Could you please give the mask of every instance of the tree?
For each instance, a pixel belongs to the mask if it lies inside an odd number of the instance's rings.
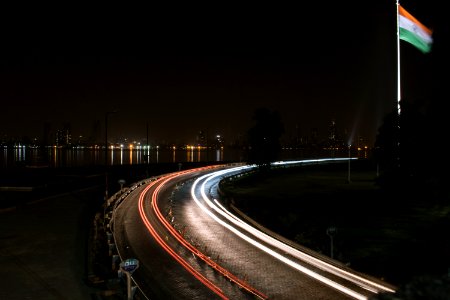
[[[281,147],[280,139],[285,130],[279,114],[277,111],[272,111],[266,108],[259,108],[254,111],[253,119],[254,125],[248,131],[249,152],[248,155],[248,163],[252,164],[256,164],[261,168],[270,168],[270,163],[277,160]]]
[[[416,196],[419,191],[423,192],[430,201],[433,197],[436,201],[449,203],[450,199],[447,186],[450,176],[448,171],[450,167],[450,159],[446,152],[447,148],[442,145],[447,133],[446,119],[441,115],[443,108],[439,109],[431,105],[432,109],[426,110],[404,100],[402,102],[400,119],[395,111],[386,116],[382,125],[379,129],[375,145],[374,157],[380,167],[380,176],[377,180],[379,185],[387,189],[401,191],[404,196],[406,192]]]
[[[422,159],[429,150],[427,134],[429,130],[427,119],[425,114],[421,113],[417,107],[402,100],[401,113],[399,117],[396,110],[386,116],[383,123],[379,129],[375,145],[375,157],[381,168],[384,172],[384,179],[389,180],[389,176],[397,184],[400,180],[409,182],[413,180],[423,179],[423,176],[429,173],[427,170],[428,165],[426,160]]]

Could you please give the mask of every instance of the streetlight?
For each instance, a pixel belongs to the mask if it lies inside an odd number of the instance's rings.
[[[348,183],[351,183],[351,176],[350,169],[351,153],[351,144],[349,144],[348,149]]]
[[[327,228],[326,232],[327,234],[330,238],[330,251],[331,257],[333,260],[334,256],[334,251],[333,238],[335,235],[337,231],[336,227],[332,226],[328,228]]]
[[[108,174],[107,170],[108,160],[108,119],[109,115],[117,113],[117,111],[115,110],[113,111],[109,111],[105,113],[105,202],[108,198]]]
[[[146,159],[146,163],[149,164],[150,162],[150,154],[149,137],[149,124],[147,120],[146,127],[146,153],[145,155]]]

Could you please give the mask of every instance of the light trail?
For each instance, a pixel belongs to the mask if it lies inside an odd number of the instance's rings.
[[[274,238],[256,229],[232,214],[222,206],[217,206],[206,196],[205,187],[206,183],[214,178],[233,172],[237,172],[245,169],[254,168],[251,166],[245,166],[219,171],[202,176],[195,181],[191,189],[191,194],[194,200],[201,209],[217,222],[248,242],[290,266],[356,299],[367,299],[367,297],[302,266],[254,240],[219,218],[200,202],[195,193],[196,187],[201,180],[205,180],[199,189],[203,199],[211,208],[229,221],[262,240],[282,250],[323,270],[355,283],[361,287],[370,291],[376,294],[380,290],[395,292],[395,290],[339,268],[289,246]],[[334,160],[349,160],[346,158],[341,159],[330,159],[310,160],[291,162],[287,162],[287,164],[300,163],[307,163]],[[275,165],[280,165],[284,162],[279,162]]]
[[[164,226],[172,235],[175,239],[191,252],[224,276],[240,286],[242,288],[261,299],[267,299],[268,297],[264,294],[251,286],[241,279],[236,276],[215,262],[205,255],[197,248],[184,239],[180,233],[168,222],[159,209],[158,204],[158,196],[159,192],[163,187],[166,183],[178,176],[182,175],[181,173],[173,176],[168,177],[157,186],[152,196],[152,207],[155,213],[160,221]],[[196,169],[191,172],[200,170]]]
[[[217,294],[220,298],[224,299],[228,299],[224,294],[220,288],[215,285],[206,278],[200,273],[196,270],[170,247],[158,234],[155,229],[151,224],[144,211],[144,203],[145,195],[151,187],[165,179],[166,177],[163,177],[149,184],[142,192],[139,197],[139,212],[144,223],[150,233],[161,247],[177,261],[190,273],[212,291]],[[170,175],[168,177],[174,177],[178,174]]]
[[[234,169],[230,169],[216,172],[209,174],[210,176],[204,180],[201,189],[201,193],[204,201],[213,209],[233,223],[255,236],[292,255],[302,260],[306,260],[311,264],[321,269],[346,279],[359,285],[363,288],[375,293],[377,293],[381,290],[390,292],[394,292],[396,291],[384,285],[382,285],[355,274],[342,269],[296,249],[272,237],[243,221],[223,207],[216,199],[213,204],[207,196],[205,190],[205,186],[207,182],[219,176],[239,170],[239,168]]]
[[[228,299],[221,289],[215,285],[197,271],[186,261],[172,249],[156,231],[156,230],[151,224],[144,212],[144,204],[145,196],[150,188],[158,184],[151,196],[151,206],[161,224],[169,231],[172,236],[186,248],[213,268],[231,281],[235,283],[241,288],[261,299],[266,299],[269,297],[257,290],[244,281],[233,274],[212,260],[195,247],[185,240],[179,232],[165,219],[158,206],[158,194],[165,184],[179,176],[186,174],[213,168],[224,167],[222,166],[214,166],[212,167],[206,167],[174,173],[160,178],[158,180],[151,183],[142,191],[139,197],[139,212],[144,223],[150,233],[165,251],[167,252],[197,279],[214,292],[224,299]]]
[[[395,292],[395,290],[379,284],[335,266],[290,246],[245,223],[235,223],[240,227],[255,236],[293,256],[304,261],[306,261],[310,264],[323,270],[338,276],[352,282],[369,291],[374,293],[378,293],[382,290],[390,292]],[[234,215],[225,208],[214,198],[214,203],[222,210],[232,218],[239,222],[244,222]],[[370,285],[376,286],[374,288]]]

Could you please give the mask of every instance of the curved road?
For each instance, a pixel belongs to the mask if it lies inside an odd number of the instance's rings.
[[[330,259],[303,248],[290,246],[241,220],[221,203],[218,191],[218,184],[223,178],[251,170],[252,166],[230,166],[220,165],[172,173],[143,182],[133,188],[114,211],[113,225],[115,242],[121,259],[139,258],[140,266],[133,275],[133,279],[143,294],[150,299],[170,298],[181,299],[366,299],[375,293],[386,292],[394,292],[394,287],[371,277],[354,271]],[[314,160],[297,162],[302,163],[319,162]]]

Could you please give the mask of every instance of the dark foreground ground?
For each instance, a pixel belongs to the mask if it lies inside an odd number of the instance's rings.
[[[1,171],[0,179],[0,299],[17,300],[29,299],[38,300],[65,299],[126,299],[125,281],[118,279],[117,271],[112,268],[112,262],[103,226],[102,207],[105,195],[106,171],[103,167],[59,169],[45,168],[26,168]],[[109,197],[120,189],[119,179],[124,179],[127,185],[149,177],[175,171],[181,167],[177,164],[158,164],[154,165],[128,166],[112,167],[108,169]],[[191,168],[200,166],[194,163],[184,163],[181,168]]]
[[[431,274],[434,281],[448,275],[450,265],[449,202],[426,197],[386,193],[373,184],[376,173],[374,168],[358,167],[355,163],[351,173],[351,183],[347,183],[348,175],[346,165],[336,168],[304,168],[277,173],[276,176],[254,177],[227,186],[228,194],[235,204],[257,221],[295,241],[325,254],[330,254],[330,238],[326,233],[327,228],[333,227],[337,229],[334,237],[334,257],[356,269],[384,279],[391,283],[400,285],[412,281],[415,275]],[[105,193],[105,170],[101,168],[85,168],[81,169],[28,169],[0,174],[0,299],[124,299],[124,285],[112,268],[105,237],[99,229],[96,236],[94,228],[102,226],[102,206]],[[174,171],[179,168],[178,164],[162,164],[150,166],[123,167],[108,170],[109,196],[119,189],[118,179],[124,179],[129,184],[152,176]],[[184,169],[198,166],[185,164]],[[449,293],[443,298],[432,299],[450,299]]]
[[[333,239],[333,252],[334,258],[347,264],[354,269],[377,277],[397,286],[406,285],[418,280],[441,280],[445,277],[446,293],[443,299],[450,299],[450,200],[448,196],[436,196],[435,192],[412,186],[407,189],[386,189],[377,184],[377,168],[367,161],[351,161],[349,182],[348,163],[323,166],[309,166],[271,171],[267,174],[255,174],[235,180],[223,182],[221,189],[235,206],[260,224],[298,243],[321,253],[331,256],[331,239]]]

